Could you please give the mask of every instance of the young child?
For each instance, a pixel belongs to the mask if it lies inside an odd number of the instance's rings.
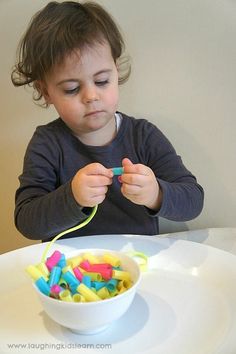
[[[15,225],[26,238],[48,240],[57,234],[80,223],[89,216],[94,206],[99,204],[97,212],[93,219],[86,227],[67,235],[67,237],[75,237],[80,235],[105,234],[140,234],[153,235],[159,233],[158,218],[161,217],[176,221],[187,221],[198,216],[203,206],[203,190],[194,177],[185,167],[167,138],[152,124],[144,119],[136,119],[117,111],[118,99],[118,85],[128,79],[130,72],[129,62],[124,60],[124,42],[117,26],[109,14],[98,4],[90,2],[81,3],[70,1],[60,3],[52,1],[34,16],[20,44],[18,61],[12,73],[12,81],[15,86],[30,85],[34,86],[34,100],[43,99],[46,106],[53,105],[58,113],[60,118],[37,128],[29,144],[25,155],[23,172],[19,178],[20,186],[16,193]],[[113,175],[112,168],[122,166],[125,172],[119,177]]]

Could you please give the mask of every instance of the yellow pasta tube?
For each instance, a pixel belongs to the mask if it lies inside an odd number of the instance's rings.
[[[102,299],[106,299],[111,297],[110,296],[108,289],[105,287],[103,287],[97,291],[97,295]]]
[[[121,262],[119,258],[114,255],[110,254],[106,253],[108,254],[104,254],[103,257],[103,261],[104,259],[105,263],[109,263],[110,264],[114,267],[119,267],[121,264]]]
[[[118,292],[120,294],[128,290],[126,289],[128,288],[123,287],[122,286]]]
[[[40,270],[44,277],[46,281],[49,279],[50,272],[49,271],[45,263],[41,262],[43,263],[39,263],[36,267]]]
[[[39,278],[44,277],[43,273],[35,266],[33,265],[29,265],[26,269],[26,271],[30,276],[33,280],[37,281]]]
[[[84,260],[88,260],[90,264],[97,264],[102,262],[99,259],[99,258],[88,252],[83,254],[83,258]]]
[[[98,295],[88,288],[85,284],[81,283],[80,284],[79,286],[78,284],[77,290],[85,299],[87,302],[98,301],[102,299],[98,296]]]
[[[94,281],[102,281],[102,275],[100,273],[94,272],[84,272],[83,275],[87,275],[90,276],[91,280]]]
[[[63,274],[67,272],[68,271],[72,273],[74,275],[73,269],[72,269],[71,265],[68,265],[62,268],[62,272]]]
[[[72,298],[74,302],[85,302],[85,298],[81,295],[77,293],[75,294],[74,294]]]
[[[83,260],[81,256],[74,256],[76,257],[72,257],[68,259],[67,259],[66,263],[68,263],[66,264],[72,267],[70,268],[73,268],[79,265],[82,261]]]
[[[124,280],[131,281],[131,278],[129,272],[117,270],[113,269],[112,274],[112,278],[120,280]]]
[[[115,291],[110,292],[110,297],[114,297],[115,296],[119,293],[117,289],[113,290]]]
[[[128,289],[132,286],[132,284],[131,280],[124,279],[124,280],[119,281],[118,286],[117,284],[117,289],[120,290],[123,288]]]
[[[60,286],[64,288],[67,288],[68,286],[67,282],[62,278],[60,278],[58,284]]]
[[[59,294],[59,298],[63,301],[68,302],[72,302],[73,300],[71,294],[69,290],[63,290],[65,291],[61,291]]]

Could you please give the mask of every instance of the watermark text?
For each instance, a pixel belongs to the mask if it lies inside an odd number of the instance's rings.
[[[9,350],[30,350],[39,350],[41,351],[53,349],[55,350],[76,349],[74,350],[83,349],[95,349],[99,350],[112,349],[112,345],[110,344],[96,344],[68,343],[8,343],[7,346]]]

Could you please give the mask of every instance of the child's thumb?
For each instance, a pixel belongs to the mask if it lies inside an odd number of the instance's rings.
[[[132,161],[130,159],[126,158],[125,157],[122,161],[122,166],[129,165],[133,165]]]

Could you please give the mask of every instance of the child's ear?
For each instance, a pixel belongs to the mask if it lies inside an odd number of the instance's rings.
[[[119,66],[119,61],[118,58],[115,62],[115,64],[118,74],[119,72],[119,68],[120,64]]]
[[[120,72],[120,65],[118,60],[116,60],[115,64],[118,76],[118,82],[119,84]]]
[[[51,104],[52,103],[50,99],[50,97],[48,93],[46,83],[43,81],[39,80],[35,82],[35,87],[39,93],[43,96],[45,101],[47,104]]]

